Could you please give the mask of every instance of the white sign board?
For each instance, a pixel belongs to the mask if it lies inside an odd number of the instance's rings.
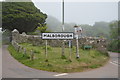
[[[42,39],[73,39],[74,37],[73,38],[73,33],[69,32],[65,33],[60,33],[56,32],[58,33],[42,33]]]
[[[75,30],[75,34],[77,35],[81,34],[83,30],[82,29],[81,27],[76,27]]]

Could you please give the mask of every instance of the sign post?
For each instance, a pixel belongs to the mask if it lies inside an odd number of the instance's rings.
[[[59,40],[57,39],[62,40],[69,40],[69,45],[70,55],[69,53],[70,57],[71,60],[71,41],[70,40],[74,38],[74,34],[71,32],[64,33],[66,32],[64,32],[60,33],[54,32],[56,33],[42,33],[41,36],[44,41],[45,39],[45,53],[46,61],[48,61],[47,58],[47,40]],[[62,56],[64,56],[63,52],[64,54],[64,41],[63,43],[62,46],[63,44],[62,49]]]
[[[75,31],[74,34],[75,32],[76,44],[76,57],[77,59],[80,58],[79,53],[79,45],[78,40],[79,36],[82,32],[82,28],[78,26],[75,25],[74,27]]]
[[[76,58],[77,58],[81,57],[79,55],[79,46],[78,39],[78,35],[76,35]]]

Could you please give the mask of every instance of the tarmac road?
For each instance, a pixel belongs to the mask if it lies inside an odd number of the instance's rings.
[[[3,45],[2,50],[2,76],[4,78],[118,78],[118,66],[119,68],[118,59],[118,53],[115,53],[109,52],[110,56],[110,59],[108,63],[102,67],[88,71],[84,72],[68,73],[62,73],[50,72],[39,70],[33,69],[23,65],[23,64],[20,63],[11,56],[7,50],[7,45]]]

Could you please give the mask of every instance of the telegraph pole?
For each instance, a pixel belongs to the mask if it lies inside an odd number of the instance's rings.
[[[62,14],[62,32],[64,32],[64,0],[62,2],[62,11],[63,9]],[[62,42],[62,56],[65,56],[64,47],[65,49],[64,41],[63,39]]]

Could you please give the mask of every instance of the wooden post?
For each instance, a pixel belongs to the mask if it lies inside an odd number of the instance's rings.
[[[79,47],[78,38],[78,34],[76,37],[76,58],[78,59],[80,57],[79,54]]]
[[[72,54],[71,46],[72,42],[71,44],[71,40],[69,40],[69,59],[71,62],[71,52]]]
[[[19,52],[22,52],[23,47],[19,45]]]
[[[33,62],[34,57],[34,53],[32,49],[31,52],[31,58],[30,58]]]
[[[46,61],[48,61],[47,56],[47,40],[45,40],[45,55]]]
[[[62,42],[62,56],[65,56],[64,50],[65,48],[64,43],[64,39]]]
[[[23,58],[26,54],[26,48],[22,48],[24,49],[23,56]]]
[[[17,52],[19,52],[20,48],[19,44],[18,46],[17,44]]]

